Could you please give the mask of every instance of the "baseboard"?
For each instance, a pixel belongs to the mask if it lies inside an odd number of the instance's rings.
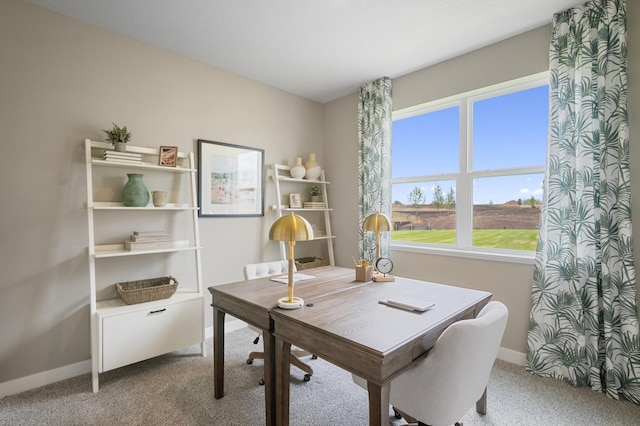
[[[504,348],[500,346],[497,356],[497,358],[503,361],[518,365],[524,366],[526,363],[526,354],[509,349]]]
[[[84,361],[51,370],[12,380],[6,382],[0,383],[0,398],[16,394],[67,379],[91,372],[91,360]],[[240,320],[233,320],[225,323],[225,333],[237,330],[246,327],[246,323]],[[205,329],[205,337],[210,339],[213,335],[213,327],[209,327]]]
[[[0,383],[0,398],[7,396],[16,394],[80,375],[91,372],[91,361],[87,360],[81,362],[28,376],[5,382]],[[506,362],[524,366],[527,356],[523,353],[501,347],[498,352],[497,358]],[[235,331],[248,326],[245,322],[236,319],[225,323],[225,333]],[[205,337],[210,339],[213,335],[213,327],[209,327],[205,329]]]
[[[7,396],[16,394],[67,379],[80,375],[91,372],[91,361],[87,360],[81,362],[28,376],[1,383],[0,384],[0,398]]]
[[[248,326],[245,322],[238,319],[235,319],[230,321],[225,322],[225,333],[227,333],[238,330],[244,328]],[[205,329],[205,336],[207,339],[213,337],[213,327],[209,327]]]

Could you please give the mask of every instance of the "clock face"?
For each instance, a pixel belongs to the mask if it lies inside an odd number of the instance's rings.
[[[387,274],[391,272],[393,268],[393,264],[390,258],[386,257],[382,257],[376,260],[376,269],[380,272],[384,274]]]

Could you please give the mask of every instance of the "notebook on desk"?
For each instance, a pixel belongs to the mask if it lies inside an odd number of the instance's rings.
[[[294,273],[293,279],[294,283],[301,281],[302,281],[315,278],[315,276],[299,273]],[[271,281],[279,282],[281,283],[288,284],[288,275],[283,275],[279,276],[275,276],[270,278]]]
[[[391,299],[381,300],[380,299],[379,303],[398,308],[414,311],[423,312],[432,308],[435,307],[435,303],[425,300],[416,298],[408,297],[399,297]]]

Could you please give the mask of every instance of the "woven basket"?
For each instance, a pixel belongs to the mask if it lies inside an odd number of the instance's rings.
[[[173,277],[169,276],[119,283],[115,284],[116,289],[123,301],[127,304],[134,304],[169,298],[175,293],[179,282]]]
[[[304,257],[296,259],[295,260],[296,267],[298,271],[308,269],[329,265],[328,261],[322,258],[318,257]]]

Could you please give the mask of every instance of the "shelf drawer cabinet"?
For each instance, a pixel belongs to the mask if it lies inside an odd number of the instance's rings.
[[[192,152],[177,152],[175,168],[158,165],[159,148],[127,145],[127,153],[136,160],[118,160],[104,154],[112,149],[111,144],[85,139],[85,162],[86,166],[89,282],[92,386],[94,393],[99,391],[99,374],[114,369],[198,344],[201,356],[205,356],[205,309],[201,267],[195,159]],[[169,298],[144,303],[128,305],[116,294],[113,283],[139,280],[167,275],[177,276],[181,282],[180,289]],[[147,183],[158,189],[169,190],[170,202],[162,206],[126,207],[118,196],[124,185],[124,178],[131,173],[143,174],[149,179]],[[148,249],[126,250],[124,241],[135,231],[164,231],[170,235],[172,244],[151,245]]]
[[[170,352],[177,348],[190,346],[201,342],[203,333],[202,314],[202,307],[203,301],[201,298],[184,302],[170,304],[143,309],[133,312],[102,318],[103,333],[102,372],[107,371]]]

